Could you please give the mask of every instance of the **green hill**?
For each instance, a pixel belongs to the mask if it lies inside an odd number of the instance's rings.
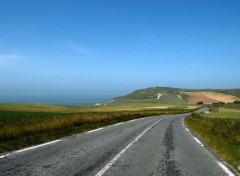
[[[149,88],[137,90],[131,93],[124,96],[114,98],[110,100],[101,103],[101,104],[116,105],[126,104],[141,103],[152,103],[169,104],[182,105],[186,105],[190,97],[187,95],[183,93],[186,92],[210,92],[221,93],[238,97],[240,97],[240,89],[184,89],[180,88],[160,87],[153,87]]]
[[[149,88],[137,90],[125,96],[117,97],[109,101],[104,102],[109,105],[129,104],[136,103],[151,103],[168,104],[172,104],[183,105],[187,104],[185,100],[180,96],[179,91],[181,89],[174,88],[160,87],[157,87],[153,88]]]

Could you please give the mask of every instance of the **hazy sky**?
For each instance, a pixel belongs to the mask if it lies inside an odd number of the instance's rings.
[[[33,94],[37,95],[48,94],[79,94],[120,95],[136,89],[157,86],[189,88],[240,88],[240,0],[234,0],[27,0],[1,0],[0,5],[0,95]]]

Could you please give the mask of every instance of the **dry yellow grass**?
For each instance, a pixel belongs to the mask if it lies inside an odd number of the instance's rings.
[[[186,99],[188,104],[196,104],[197,102],[201,102],[201,101],[205,103],[206,104],[210,104],[214,102],[215,102],[217,101],[213,99],[206,96],[207,95],[202,94],[202,92],[181,92],[187,97]]]
[[[72,113],[91,112],[99,112],[124,111],[132,111],[139,110],[156,109],[160,109],[175,108],[178,106],[174,105],[168,105],[156,103],[144,103],[142,104],[130,104],[126,105],[110,106],[60,106],[54,105],[34,104],[0,104],[0,111],[12,111],[31,112],[61,112]]]
[[[215,102],[223,102],[227,103],[228,102],[232,102],[239,99],[239,98],[234,96],[221,93],[215,92],[182,92],[186,97],[188,103],[191,104],[196,104],[197,102],[201,102],[201,101],[205,103],[206,104],[211,104]]]
[[[238,97],[234,96],[221,93],[215,92],[201,92],[202,94],[208,97],[217,101],[228,103],[226,102],[232,102],[239,99]]]
[[[163,109],[164,106],[155,106],[151,104],[147,105],[137,105],[133,104],[128,110],[127,106],[97,107],[93,107],[91,112],[89,107],[62,107],[42,105],[13,105],[9,106],[5,105],[0,106],[0,153],[48,141],[78,133],[108,125],[133,119],[143,117],[165,114],[189,113],[197,109],[188,109],[188,107],[171,107]],[[63,111],[64,112],[51,112],[55,109]],[[39,109],[43,112],[31,112]],[[125,111],[119,110],[123,108],[127,109]],[[17,108],[18,111],[10,111]],[[150,107],[150,110],[145,108]],[[23,110],[20,112],[22,106]],[[141,109],[133,111],[138,108]],[[72,110],[72,112],[68,111]],[[76,112],[80,111],[80,113]]]

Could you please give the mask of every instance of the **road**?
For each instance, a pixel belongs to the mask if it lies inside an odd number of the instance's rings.
[[[182,121],[188,114],[181,114],[179,115],[167,115],[138,119],[109,126],[85,133],[76,135],[41,145],[10,153],[6,153],[0,156],[0,175],[29,175],[36,176],[41,175],[67,176],[71,175],[78,176],[96,176],[118,176],[122,175],[127,176],[176,176],[180,175],[199,176],[222,176],[233,175],[205,146],[195,139],[193,135],[186,129]]]

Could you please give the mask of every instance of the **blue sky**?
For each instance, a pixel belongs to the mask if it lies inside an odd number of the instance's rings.
[[[240,88],[240,76],[239,72],[240,60],[240,0],[234,0],[98,0],[9,0],[0,2],[0,95],[86,95],[90,94],[108,96],[115,96],[125,94],[137,89],[154,86],[190,88]]]

